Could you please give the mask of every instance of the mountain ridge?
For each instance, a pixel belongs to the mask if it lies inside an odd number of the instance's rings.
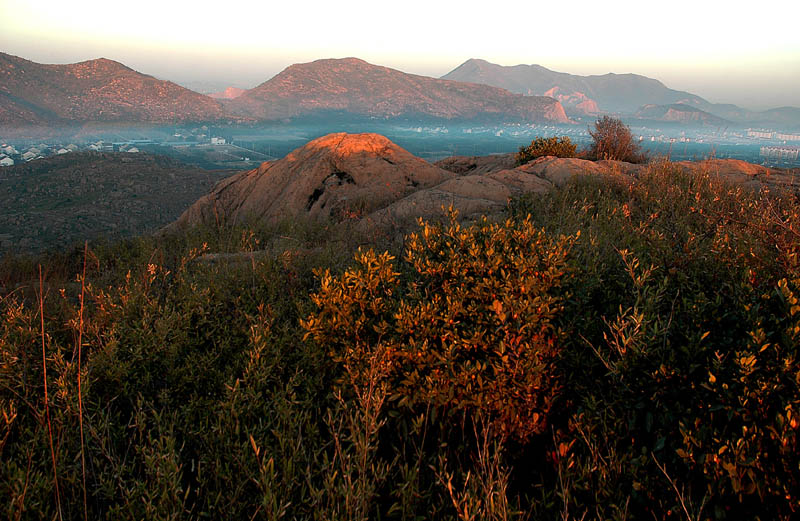
[[[141,73],[119,62],[105,58],[101,58],[70,64],[41,64],[5,53],[0,54],[0,126],[20,126],[26,124],[71,124],[87,122],[120,122],[167,123],[175,121],[211,121],[223,118],[225,114],[221,103],[171,82]]]
[[[341,111],[360,116],[386,119],[407,116],[425,116],[440,119],[475,119],[483,117],[501,117],[532,121],[569,122],[559,102],[551,98],[523,96],[491,86],[470,84],[405,73],[391,68],[371,64],[361,59],[351,57],[340,59],[325,59],[291,65],[278,74],[226,104],[234,114],[251,116],[264,120],[281,120],[328,112]]]
[[[473,59],[468,60],[442,77],[459,81],[482,82],[504,88],[514,92],[532,95],[545,92],[555,87],[567,92],[579,92],[597,103],[600,110],[612,112],[633,112],[643,105],[652,104],[669,104],[684,100],[709,103],[700,97],[687,92],[670,89],[658,80],[631,73],[620,74],[614,73],[584,76],[554,71],[537,64],[508,66],[502,66],[480,59]]]
[[[600,111],[616,113],[634,114],[647,105],[663,106],[681,104],[700,109],[731,124],[776,126],[786,129],[800,129],[800,107],[778,107],[763,111],[753,111],[731,104],[714,103],[689,92],[671,89],[658,80],[634,73],[594,75],[583,76],[554,71],[537,64],[506,66],[495,64],[482,59],[471,58],[441,77],[448,79],[489,84],[524,94],[543,94],[555,88],[562,92],[562,96],[578,98],[584,96],[595,103]],[[565,107],[570,108],[568,101]]]

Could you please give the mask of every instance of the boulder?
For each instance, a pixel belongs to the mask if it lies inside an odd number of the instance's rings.
[[[414,156],[382,136],[375,134],[353,134],[337,133],[318,138],[297,149],[282,159],[262,164],[259,168],[241,173],[223,181],[186,211],[174,225],[178,227],[215,222],[239,222],[251,219],[274,221],[303,214],[316,218],[336,217],[351,212],[365,214],[387,206],[396,201],[419,190],[435,186],[455,175]]]

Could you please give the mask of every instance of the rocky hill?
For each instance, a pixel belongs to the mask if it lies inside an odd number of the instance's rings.
[[[222,118],[225,113],[220,102],[172,83],[140,73],[117,62],[102,58],[73,64],[59,65],[40,64],[0,52],[0,127],[16,127],[24,125],[81,123],[89,121],[98,122],[119,122],[168,123],[188,121],[210,121]]]
[[[84,152],[74,152],[0,169],[0,255],[12,251],[19,253],[75,243],[101,236],[119,237],[137,235],[155,230],[176,219],[181,213],[229,172],[204,171],[165,157],[145,154]]]
[[[732,122],[724,119],[692,106],[683,104],[672,104],[668,105],[646,105],[642,107],[636,112],[635,116],[641,119],[655,121],[681,123],[690,126],[694,125],[721,126],[730,126]]]
[[[584,94],[580,92],[566,92],[558,86],[555,86],[545,92],[544,95],[556,99],[565,107],[565,111],[570,114],[593,115],[600,113],[600,110],[595,101],[589,98]]]
[[[599,110],[613,112],[633,113],[641,106],[649,104],[665,105],[680,102],[707,102],[698,96],[686,92],[670,89],[657,80],[634,74],[612,74],[583,76],[553,71],[539,65],[502,66],[478,59],[470,59],[443,77],[445,79],[487,84],[507,89],[513,92],[532,95],[541,95],[556,87],[565,95],[577,93],[595,102]]]
[[[536,96],[522,96],[499,88],[438,79],[415,75],[371,64],[355,58],[320,60],[310,63],[292,65],[271,79],[227,103],[227,107],[235,114],[263,120],[277,120],[308,116],[343,113],[372,118],[422,117],[441,119],[466,119],[501,118],[506,120],[568,122],[562,106],[552,98]]]
[[[265,163],[256,169],[240,173],[221,182],[189,208],[168,230],[175,231],[200,224],[258,221],[276,223],[288,218],[301,217],[316,219],[356,219],[365,227],[387,230],[401,229],[421,217],[429,218],[443,215],[443,209],[452,205],[465,216],[503,210],[510,198],[526,193],[547,191],[581,173],[635,177],[649,167],[614,161],[590,161],[573,158],[544,157],[522,166],[515,166],[513,154],[479,157],[453,157],[431,164],[413,155],[379,134],[338,134],[324,136],[312,141],[282,159]],[[674,163],[689,171],[707,171],[738,183],[753,185],[793,186],[796,178],[788,173],[734,160]]]

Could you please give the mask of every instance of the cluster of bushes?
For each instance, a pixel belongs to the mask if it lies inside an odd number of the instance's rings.
[[[60,260],[78,275],[70,281],[40,280],[31,265],[16,261],[16,281],[7,276],[0,306],[0,500],[7,518],[205,519],[793,519],[800,511],[800,418],[800,202],[793,196],[749,192],[708,177],[687,175],[663,162],[634,182],[579,178],[559,190],[513,201],[504,219],[423,223],[399,245],[389,242],[358,250],[361,239],[320,226],[274,230],[209,230],[180,238],[145,239],[100,247]]]
[[[515,157],[517,165],[523,165],[539,157],[548,156],[553,156],[561,158],[570,158],[576,156],[576,145],[572,143],[569,137],[554,137],[546,138],[542,137],[536,138],[526,147],[521,147]]]
[[[563,158],[579,157],[591,160],[614,160],[635,163],[645,163],[648,159],[647,155],[633,136],[630,130],[621,120],[608,116],[604,116],[595,122],[594,130],[590,129],[589,132],[593,139],[591,145],[585,150],[578,153],[576,145],[567,137],[535,138],[528,147],[521,147],[515,157],[517,165],[523,165],[539,157],[548,156]]]

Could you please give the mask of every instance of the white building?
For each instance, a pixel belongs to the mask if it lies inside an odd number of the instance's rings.
[[[214,145],[225,145],[226,143],[226,138],[212,137],[211,140],[211,144]]]
[[[760,155],[772,159],[780,159],[797,160],[800,156],[800,147],[788,146],[762,146],[760,149]]]
[[[65,148],[60,148],[56,153],[57,155],[61,155],[69,153],[71,151]]]
[[[775,135],[778,140],[789,141],[800,141],[800,135],[796,134],[791,134],[779,133]]]
[[[140,151],[139,149],[135,147],[132,147],[128,149],[125,151],[128,153],[139,153]]]
[[[753,130],[748,130],[747,135],[748,137],[752,137],[762,139],[772,139],[776,136],[774,132],[759,131]]]
[[[1,159],[0,160],[0,166],[13,166],[14,164],[14,160],[9,157],[5,157]]]
[[[25,161],[29,161],[33,159],[38,155],[27,150],[22,156],[22,159]]]

